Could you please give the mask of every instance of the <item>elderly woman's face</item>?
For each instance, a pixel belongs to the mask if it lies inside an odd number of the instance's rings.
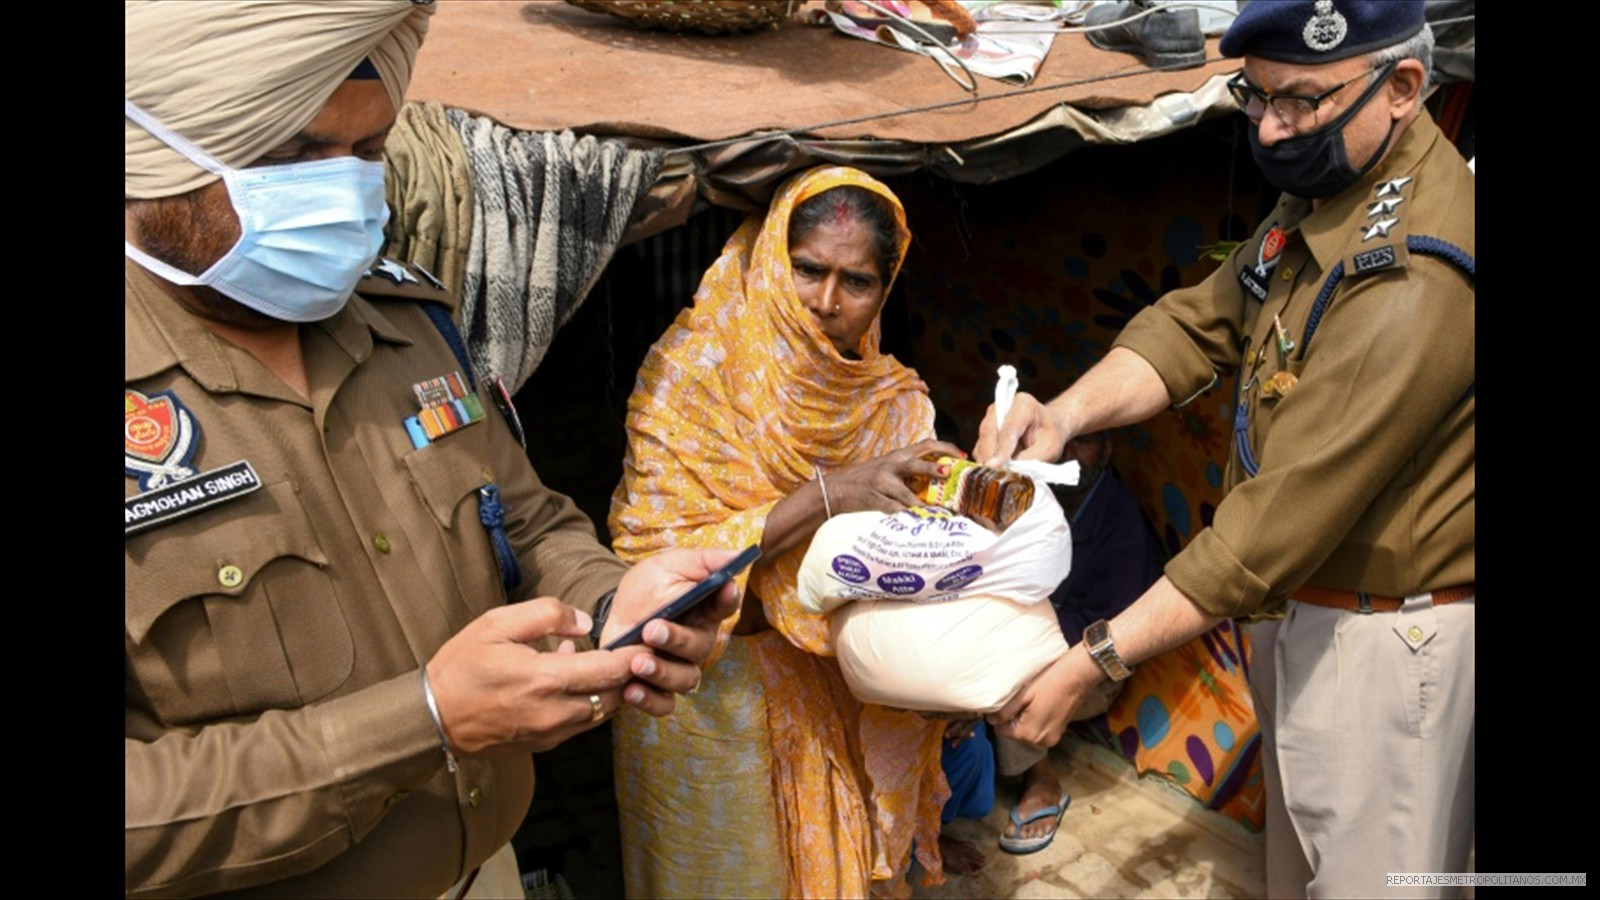
[[[841,355],[854,358],[860,342],[880,311],[885,295],[885,284],[873,252],[873,240],[868,230],[859,220],[847,218],[826,221],[817,225],[802,237],[791,241],[789,249],[796,290],[802,303],[816,319],[822,331]]]

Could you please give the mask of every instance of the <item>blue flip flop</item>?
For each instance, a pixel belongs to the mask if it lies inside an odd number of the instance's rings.
[[[1071,801],[1070,794],[1063,793],[1058,804],[1042,808],[1023,820],[1019,815],[1017,806],[1013,806],[1010,812],[1010,820],[1019,832],[1024,825],[1044,818],[1055,818],[1054,827],[1045,834],[1035,838],[1009,837],[1002,833],[999,839],[999,847],[1006,852],[1018,855],[1030,854],[1042,850],[1052,842],[1059,828],[1063,816]]]

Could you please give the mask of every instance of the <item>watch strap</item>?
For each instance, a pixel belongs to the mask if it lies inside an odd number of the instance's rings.
[[[589,635],[593,643],[598,647],[617,589],[611,589],[602,595],[597,602],[592,613],[592,627]]]
[[[1117,651],[1109,630],[1109,623],[1102,619],[1091,624],[1084,633],[1090,654],[1106,675],[1113,682],[1122,682],[1131,676],[1133,669],[1125,662]]]

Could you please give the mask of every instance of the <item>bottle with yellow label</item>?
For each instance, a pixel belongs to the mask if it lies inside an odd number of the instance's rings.
[[[952,509],[977,521],[995,531],[1003,531],[1029,508],[1033,500],[1034,484],[1032,478],[977,464],[969,460],[930,455],[927,459],[947,467],[948,474],[942,480],[916,476],[909,480],[910,489],[927,503]]]

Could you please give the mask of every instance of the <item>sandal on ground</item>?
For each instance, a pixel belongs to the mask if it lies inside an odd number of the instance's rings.
[[[1058,804],[1042,808],[1024,819],[1020,817],[1018,807],[1014,805],[1010,811],[1010,819],[1018,833],[1014,836],[1008,836],[1002,832],[999,841],[1000,848],[1009,853],[1020,855],[1033,853],[1042,850],[1050,844],[1056,835],[1065,812],[1071,801],[1070,794],[1063,793]],[[1020,830],[1029,823],[1047,818],[1053,818],[1054,822],[1050,830],[1045,834],[1031,838],[1021,837]]]

